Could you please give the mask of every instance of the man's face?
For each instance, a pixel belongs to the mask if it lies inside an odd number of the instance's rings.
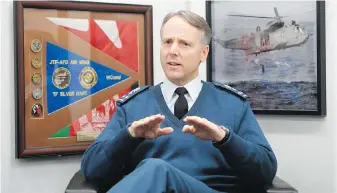
[[[200,62],[204,62],[207,58],[209,47],[201,42],[201,32],[196,28],[191,25],[184,20],[179,17],[173,17],[164,25],[162,31],[161,52],[160,56],[162,66],[167,78],[174,83],[179,85],[183,85],[187,83],[193,79],[198,75],[198,70]]]

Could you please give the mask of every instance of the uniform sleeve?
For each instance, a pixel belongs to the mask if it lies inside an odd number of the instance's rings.
[[[261,184],[259,185],[271,184],[276,174],[277,168],[277,160],[272,149],[269,144],[260,127],[251,109],[249,104],[245,102],[242,109],[242,115],[238,123],[238,127],[235,132],[231,130],[227,141],[222,144],[216,147],[221,151],[229,165],[235,170],[238,175],[246,184],[255,186]]]
[[[117,177],[117,175],[120,175],[122,170],[125,166],[125,164],[135,149],[144,139],[133,138],[129,133],[127,128],[132,124],[127,122],[126,115],[124,110],[121,106],[117,106],[117,109],[108,125],[103,130],[101,134],[97,137],[95,141],[85,152],[82,158],[81,165],[81,169],[86,179],[91,180],[98,180]]]

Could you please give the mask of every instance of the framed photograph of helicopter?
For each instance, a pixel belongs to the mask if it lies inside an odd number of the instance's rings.
[[[217,1],[206,1],[206,18],[212,29],[213,35],[210,45],[210,52],[207,64],[207,80],[224,83],[246,94],[255,114],[302,115],[313,115],[326,116],[325,45],[325,1],[319,1]]]

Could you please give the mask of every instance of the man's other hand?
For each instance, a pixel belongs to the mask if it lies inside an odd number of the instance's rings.
[[[225,136],[225,131],[222,129],[217,125],[212,122],[207,120],[208,119],[198,117],[196,116],[189,116],[184,119],[184,121],[191,125],[186,125],[184,126],[182,131],[185,133],[190,133],[203,140],[211,140],[215,142],[218,142],[222,140]]]
[[[140,138],[153,139],[163,135],[167,135],[173,132],[173,128],[169,127],[164,128],[160,128],[160,124],[165,118],[165,116],[158,114],[156,115],[150,116],[139,120],[132,123],[130,127],[128,129],[131,136],[136,138]]]

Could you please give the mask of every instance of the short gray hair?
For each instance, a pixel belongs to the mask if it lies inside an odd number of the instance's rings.
[[[183,19],[191,25],[195,27],[201,31],[202,33],[202,37],[201,39],[202,43],[206,44],[207,46],[210,42],[212,37],[212,32],[210,27],[203,17],[202,17],[199,15],[190,11],[182,10],[175,12],[171,12],[166,15],[163,20],[160,32],[162,37],[162,29],[165,24],[173,17],[177,16]]]

